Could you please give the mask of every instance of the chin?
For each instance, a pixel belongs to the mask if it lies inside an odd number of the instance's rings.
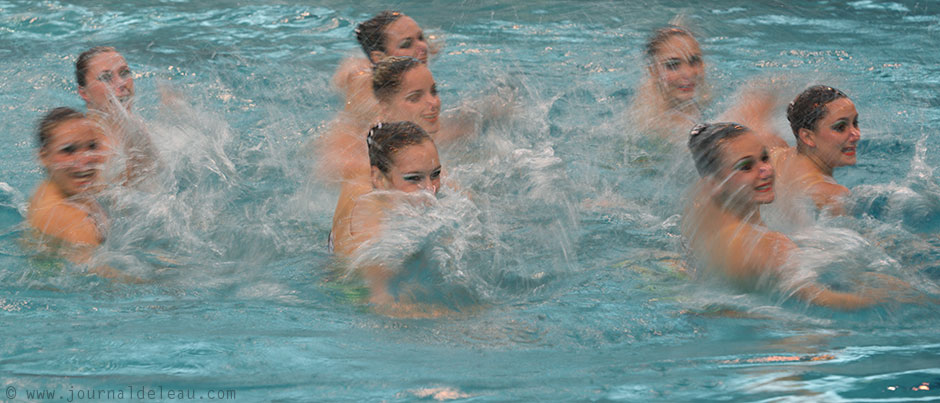
[[[436,123],[432,125],[428,125],[422,128],[429,134],[436,134],[440,129],[440,125],[438,121],[437,123]]]

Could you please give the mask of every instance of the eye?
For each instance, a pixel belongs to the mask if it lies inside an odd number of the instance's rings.
[[[60,151],[64,153],[69,155],[73,154],[78,150],[77,146],[73,144],[69,144],[61,148]]]
[[[769,156],[765,151],[761,156],[761,161],[764,162],[769,162]]]
[[[93,141],[88,144],[89,151],[90,150],[96,150],[98,146],[96,141]]]
[[[681,63],[679,61],[675,60],[670,60],[664,63],[664,67],[669,70],[676,70],[680,67]]]
[[[123,68],[119,73],[120,77],[125,79],[131,76],[132,74],[131,70],[128,68]]]
[[[100,81],[105,83],[109,83],[112,81],[113,77],[111,73],[106,71],[102,73],[96,78]]]
[[[855,128],[859,128],[859,121],[857,117],[853,122],[853,124]]]
[[[441,173],[441,169],[436,169],[438,170],[433,171],[430,176],[432,180],[437,179],[440,177]]]
[[[431,95],[436,96],[438,95],[438,91],[436,86],[436,82],[435,84],[433,84],[430,91]]]
[[[842,121],[841,121],[831,127],[838,132],[842,132],[846,129],[847,125],[846,122]]]
[[[693,66],[698,65],[702,63],[702,59],[701,56],[697,55],[693,55],[688,59],[688,63]]]
[[[423,32],[420,32],[417,37],[417,40],[422,42],[425,41],[425,36],[424,38]]]
[[[421,181],[421,175],[415,174],[408,174],[410,175],[405,175],[404,174],[403,179],[408,182],[417,183]]]
[[[420,91],[418,92],[414,92],[410,94],[405,99],[409,102],[414,103],[418,102],[421,98],[421,93]]]
[[[734,167],[735,170],[746,172],[751,170],[752,169],[754,164],[752,160],[749,158],[738,162]]]
[[[413,39],[409,38],[404,40],[400,43],[400,48],[403,49],[407,49],[411,47],[412,45],[412,40]]]

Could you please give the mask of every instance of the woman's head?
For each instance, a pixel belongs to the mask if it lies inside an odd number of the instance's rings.
[[[719,123],[698,125],[690,131],[689,147],[699,174],[710,182],[715,189],[715,193],[724,203],[747,204],[761,204],[773,202],[775,196],[773,188],[774,170],[770,163],[767,148],[751,130],[737,123],[725,122]]]
[[[797,96],[787,109],[787,117],[797,141],[798,151],[803,154],[811,155],[813,159],[830,169],[840,166],[856,164],[856,150],[860,135],[858,123],[858,114],[854,104],[843,92],[832,87],[819,85],[807,89]]]
[[[39,155],[41,164],[45,167],[50,181],[55,185],[68,197],[91,189],[98,184],[101,166],[105,161],[105,147],[100,127],[81,113],[70,108],[60,107],[49,112],[40,120],[37,130],[37,136],[40,146]]]
[[[701,49],[697,41],[689,30],[676,26],[668,26],[656,30],[648,40],[645,49],[650,74],[656,81],[664,98],[671,104],[680,104],[694,99],[704,84],[705,72]]]
[[[389,57],[376,64],[373,73],[373,91],[380,105],[383,121],[409,121],[417,123],[427,132],[432,134],[438,132],[440,128],[439,118],[441,103],[433,76],[427,66],[416,59],[411,57]]]
[[[116,103],[121,105],[128,109],[132,106],[134,91],[133,75],[124,58],[112,47],[98,46],[87,50],[80,55],[76,61],[76,79],[80,96],[84,99],[89,109],[108,111]]]
[[[427,63],[428,51],[428,46],[423,32],[413,19],[401,13],[386,10],[359,25],[356,30],[357,39],[367,56],[374,64],[389,56],[409,56],[419,59],[422,63]]]
[[[442,169],[436,147],[428,134],[421,127],[411,122],[404,121],[391,123],[380,123],[372,128],[367,137],[368,152],[370,160],[373,188],[385,190],[397,190],[405,192],[424,190],[434,193],[439,189]]]

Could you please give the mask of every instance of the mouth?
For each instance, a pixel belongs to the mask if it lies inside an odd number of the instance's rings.
[[[768,182],[757,187],[756,186],[755,191],[762,193],[768,192],[772,190],[773,188],[773,182]]]
[[[424,115],[422,115],[422,118],[432,124],[437,123],[437,122],[439,118],[439,112],[433,112],[435,113]]]
[[[851,156],[855,156],[856,154],[857,147],[855,146],[849,146],[841,149],[841,151],[844,155]]]
[[[73,172],[69,175],[76,181],[81,183],[85,183],[93,181],[97,175],[99,169],[93,168]]]
[[[677,88],[680,92],[687,93],[694,93],[696,86],[693,82],[689,84],[684,84],[677,86]]]

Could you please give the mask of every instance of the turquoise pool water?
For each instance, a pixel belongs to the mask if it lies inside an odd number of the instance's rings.
[[[851,216],[822,222],[794,237],[829,264],[816,268],[839,283],[862,271],[883,271],[910,281],[927,298],[940,295],[940,188],[932,169],[938,166],[936,128],[940,122],[940,7],[933,2],[829,1],[743,5],[731,1],[694,5],[671,1],[514,3],[490,1],[415,2],[191,2],[34,2],[0,1],[0,99],[3,141],[0,145],[0,384],[11,401],[38,400],[37,391],[56,391],[55,400],[94,396],[175,400],[226,397],[241,401],[403,401],[456,398],[478,401],[635,401],[660,400],[940,401],[940,317],[937,303],[888,304],[858,313],[838,313],[763,294],[743,294],[709,278],[691,278],[676,269],[684,257],[679,232],[685,190],[697,176],[682,152],[644,143],[623,116],[642,73],[640,49],[648,32],[680,14],[699,33],[716,101],[707,110],[710,117],[734,100],[735,88],[751,79],[775,77],[789,97],[808,83],[827,82],[849,93],[858,107],[863,130],[858,166],[837,171],[837,179],[852,188],[856,206]],[[402,234],[420,239],[417,282],[435,285],[427,297],[461,309],[459,314],[437,319],[392,319],[370,313],[357,299],[362,289],[337,282],[325,245],[337,192],[318,182],[308,143],[320,134],[341,103],[329,82],[341,58],[359,52],[351,34],[356,23],[391,5],[442,37],[445,48],[431,63],[446,109],[494,96],[518,100],[511,119],[484,125],[476,139],[446,151],[442,161],[471,196],[449,195]],[[83,50],[99,43],[118,47],[137,74],[137,110],[147,121],[167,163],[164,190],[152,193],[117,192],[111,199],[112,229],[96,260],[156,281],[146,285],[124,285],[81,275],[79,269],[38,253],[22,242],[24,202],[42,177],[31,132],[40,114],[53,106],[82,106],[74,87],[73,59]],[[161,103],[161,90],[176,92],[186,107],[173,109]],[[181,390],[186,399],[169,397],[169,390]],[[774,125],[787,129],[782,112]]]

